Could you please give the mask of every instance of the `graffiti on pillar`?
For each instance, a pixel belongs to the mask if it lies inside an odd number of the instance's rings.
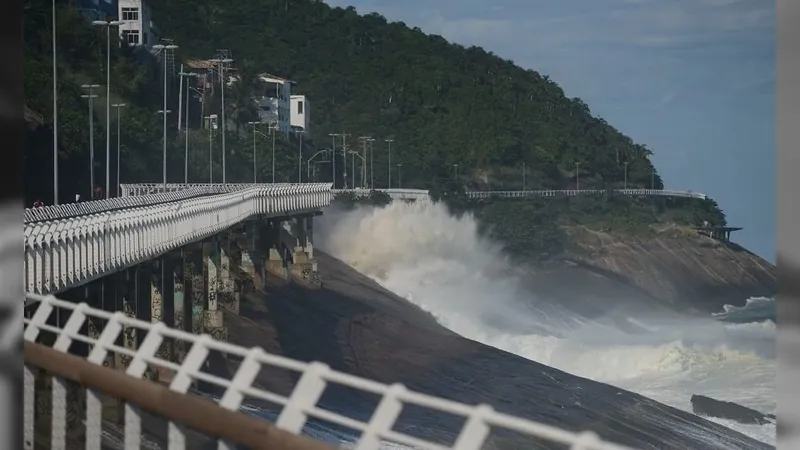
[[[202,274],[195,273],[192,277],[192,302],[191,306],[192,316],[192,332],[196,334],[202,333],[203,319],[203,312],[205,308],[204,281]]]
[[[160,279],[154,277],[151,283],[151,294],[150,298],[151,302],[151,322],[163,322],[163,298],[162,293],[160,287]]]
[[[210,334],[213,339],[220,341],[227,341],[227,327],[216,327],[208,329],[208,333]]]

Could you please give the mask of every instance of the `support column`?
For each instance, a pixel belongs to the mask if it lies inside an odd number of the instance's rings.
[[[218,236],[219,252],[218,287],[218,300],[220,310],[227,310],[238,315],[239,309],[238,301],[235,296],[235,286],[232,268],[232,248],[236,247],[235,242],[232,242],[232,236],[226,234]]]
[[[313,258],[313,245],[312,241],[313,229],[313,217],[307,216],[293,218],[291,225],[292,235],[296,240],[296,244],[293,249],[292,254],[292,275],[295,280],[308,287],[320,287],[320,282],[317,273],[317,266],[316,262]]]
[[[185,313],[188,318],[188,322],[185,326],[187,331],[191,331],[194,334],[203,334],[203,319],[206,306],[206,292],[203,257],[201,244],[191,244],[183,249],[183,270],[185,294],[190,303],[187,307],[189,311]]]
[[[164,289],[164,265],[162,260],[157,260],[148,264],[149,274],[149,295],[150,323],[164,322],[164,301],[163,297]],[[149,365],[144,377],[154,381],[159,379],[160,370],[155,366]],[[163,342],[156,352],[158,358],[164,359],[164,349],[167,343]]]
[[[223,314],[219,307],[217,300],[218,278],[218,268],[219,266],[217,257],[219,252],[218,241],[215,239],[203,243],[203,264],[205,275],[207,291],[207,300],[203,318],[203,330],[214,338],[220,340],[227,340],[227,331],[223,326]]]
[[[173,290],[173,328],[183,331],[187,330],[187,322],[191,322],[187,318],[185,303],[186,293],[184,273],[185,259],[183,251],[179,253],[180,258],[172,266]],[[173,344],[174,349],[174,359],[178,364],[182,363],[188,351],[188,346],[186,342],[179,340],[175,340]]]
[[[127,269],[120,273],[117,284],[116,301],[120,306],[123,313],[127,316],[133,318],[137,318],[137,299],[136,294],[137,282],[137,271],[134,267],[133,269]],[[138,334],[135,328],[125,326],[121,334],[122,338],[121,346],[126,349],[135,350],[138,346]],[[127,370],[132,358],[126,355],[116,354],[115,366],[123,371]]]
[[[264,236],[264,244],[268,250],[268,254],[265,266],[267,272],[281,279],[288,281],[290,278],[290,273],[284,258],[284,246],[281,237],[281,233],[284,233],[283,226],[283,222],[279,222],[270,220],[266,224]]]

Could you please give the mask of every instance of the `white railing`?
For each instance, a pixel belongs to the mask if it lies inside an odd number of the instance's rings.
[[[24,229],[25,287],[27,292],[46,294],[63,290],[100,277],[105,274],[149,260],[169,251],[216,234],[254,215],[283,215],[319,209],[329,205],[332,197],[329,184],[306,184],[302,185],[251,185],[247,188],[224,194],[199,196],[182,200],[137,207],[107,210],[67,218],[26,223]]]
[[[390,196],[393,200],[429,200],[430,198],[429,191],[420,189],[404,189],[394,188],[392,189],[374,189],[377,191],[383,192]],[[358,188],[356,189],[336,189],[332,190],[334,195],[341,193],[348,193],[357,197],[365,197],[369,196],[372,190],[368,189]]]
[[[538,190],[516,191],[469,191],[465,194],[470,198],[489,198],[493,197],[504,198],[549,197],[565,196],[570,197],[584,195],[597,195],[609,192],[604,190],[590,190]],[[629,189],[619,189],[610,191],[620,194],[631,196],[646,196],[692,198],[703,199],[708,197],[704,194],[690,191],[678,190]],[[375,189],[379,191],[384,192],[394,199],[430,199],[429,190],[413,189]],[[372,190],[367,189],[334,189],[332,193],[349,193],[358,197],[367,197]]]
[[[232,192],[251,188],[255,186],[271,186],[275,187],[282,186],[305,186],[319,184],[317,183],[283,183],[265,184],[243,183],[191,183],[187,184],[181,183],[167,183],[165,188],[164,183],[141,183],[137,184],[120,184],[122,198],[170,193],[175,193],[194,189],[201,190],[210,194],[218,194]]]
[[[58,336],[52,348],[66,354],[73,340],[91,345],[87,359],[91,364],[102,365],[108,354],[123,354],[133,358],[125,373],[136,379],[142,378],[148,366],[157,366],[176,373],[168,388],[180,394],[191,395],[189,389],[193,382],[204,382],[223,388],[225,392],[217,402],[223,408],[234,411],[244,407],[246,397],[279,405],[281,409],[274,426],[294,434],[299,434],[310,420],[320,420],[338,425],[355,431],[356,450],[377,450],[382,440],[419,449],[480,450],[489,437],[491,428],[510,430],[536,439],[559,443],[575,450],[623,450],[628,448],[601,441],[594,432],[575,433],[547,425],[497,412],[489,405],[472,406],[408,390],[401,384],[388,385],[335,371],[320,362],[307,363],[271,354],[260,348],[249,349],[213,339],[207,335],[196,335],[167,327],[162,323],[149,323],[125,316],[122,312],[111,313],[47,296],[28,294],[29,302],[40,303],[32,318],[25,320],[24,340],[34,343],[42,331],[54,333]],[[393,430],[404,405],[413,405],[466,419],[452,447]],[[318,403],[329,384],[339,385],[380,396],[381,400],[368,421],[360,421],[322,408]],[[288,398],[252,385],[264,367],[287,370],[299,374],[299,380]],[[65,448],[62,441],[66,433],[66,387],[65,380],[55,377],[52,390],[52,448]],[[87,389],[85,425],[87,449],[99,449],[102,437],[102,408],[97,392]],[[26,365],[24,375],[24,435],[26,442],[33,442],[35,385],[33,368]],[[230,379],[221,378],[201,370],[211,350],[243,360]],[[138,407],[125,406],[125,449],[140,449],[142,424]],[[164,339],[191,342],[191,349],[181,364],[160,359],[155,354]],[[140,347],[133,350],[114,345],[124,326],[131,327],[147,334]],[[186,436],[180,424],[169,422],[169,450],[185,449]],[[87,319],[106,321],[99,338],[93,339],[78,332]],[[56,308],[71,310],[70,318],[63,328],[47,325],[47,320]],[[219,449],[233,449],[227,442],[219,442]]]
[[[469,198],[488,198],[492,197],[509,198],[531,197],[535,196],[544,197],[594,195],[598,195],[603,194],[609,191],[603,190],[538,190],[516,191],[472,191],[466,193]],[[616,189],[610,191],[619,194],[631,196],[682,197],[680,198],[688,198],[707,199],[706,195],[701,193],[683,190],[666,190],[644,189]]]

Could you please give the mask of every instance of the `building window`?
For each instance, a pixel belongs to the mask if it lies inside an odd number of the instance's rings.
[[[135,7],[122,7],[122,21],[139,21],[139,9]]]
[[[138,45],[140,42],[140,35],[138,30],[123,30],[123,37],[125,41],[130,45]]]
[[[298,101],[297,106],[297,113],[299,114],[303,114],[303,101]]]

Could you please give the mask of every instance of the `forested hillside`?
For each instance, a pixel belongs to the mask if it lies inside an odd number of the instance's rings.
[[[574,188],[579,177],[581,188],[621,188],[627,162],[629,187],[662,187],[645,146],[636,143],[590,112],[584,101],[567,98],[556,83],[535,71],[523,69],[477,47],[465,48],[373,14],[361,16],[352,8],[332,8],[322,2],[309,0],[173,0],[151,3],[154,24],[178,45],[177,60],[212,58],[220,47],[230,50],[240,80],[225,90],[230,129],[227,139],[227,181],[251,181],[253,141],[245,125],[256,113],[253,101],[264,87],[251,80],[262,71],[295,80],[294,92],[306,94],[312,103],[312,140],[304,149],[306,157],[330,144],[329,133],[347,132],[354,147],[360,134],[374,137],[375,186],[386,187],[388,168],[384,139],[394,139],[392,165],[403,164],[403,186],[448,191],[468,189],[520,189],[525,168],[527,188]],[[88,105],[82,83],[100,84],[94,104],[96,184],[103,184],[105,161],[105,31],[91,25],[65,0],[58,9],[59,135],[62,201],[69,200],[76,191],[88,196]],[[121,47],[112,44],[111,102],[127,104],[121,111],[121,182],[161,182],[162,141],[162,80],[159,60],[148,52]],[[25,9],[25,91],[27,106],[44,119],[30,130],[26,144],[26,196],[49,200],[52,189],[52,111],[50,1],[30,0]],[[195,105],[189,131],[189,181],[204,182],[209,178],[209,138]],[[182,181],[185,134],[174,127],[177,114],[170,114],[167,141],[169,181]],[[280,136],[276,146],[277,181],[296,181],[297,168],[297,138]],[[272,166],[270,141],[257,137],[259,180],[269,181]],[[111,109],[112,182],[115,186],[117,113]],[[220,135],[212,135],[215,180],[221,180]],[[168,110],[177,111],[177,77],[168,78]],[[220,102],[207,96],[205,114],[217,112]],[[711,201],[711,221],[724,218]],[[318,179],[330,180],[329,169]]]
[[[403,163],[403,177],[405,185],[422,187],[434,180],[454,177],[454,164],[458,164],[460,176],[470,183],[512,188],[522,184],[521,167],[524,162],[529,172],[528,187],[573,187],[577,161],[582,186],[621,185],[623,177],[622,162],[629,161],[629,184],[650,186],[654,170],[648,158],[650,151],[614,129],[602,119],[593,117],[587,105],[578,98],[569,99],[555,82],[533,70],[525,70],[482,49],[451,44],[439,36],[431,36],[400,23],[390,23],[378,14],[359,15],[354,8],[333,8],[317,0],[172,0],[153,3],[154,19],[182,49],[183,56],[208,58],[219,48],[230,49],[238,67],[267,71],[296,81],[295,90],[308,95],[313,103],[315,140],[328,139],[328,132],[344,132],[376,136],[376,159],[382,152],[385,137],[395,137],[396,161]],[[383,179],[386,169],[375,174]]]

